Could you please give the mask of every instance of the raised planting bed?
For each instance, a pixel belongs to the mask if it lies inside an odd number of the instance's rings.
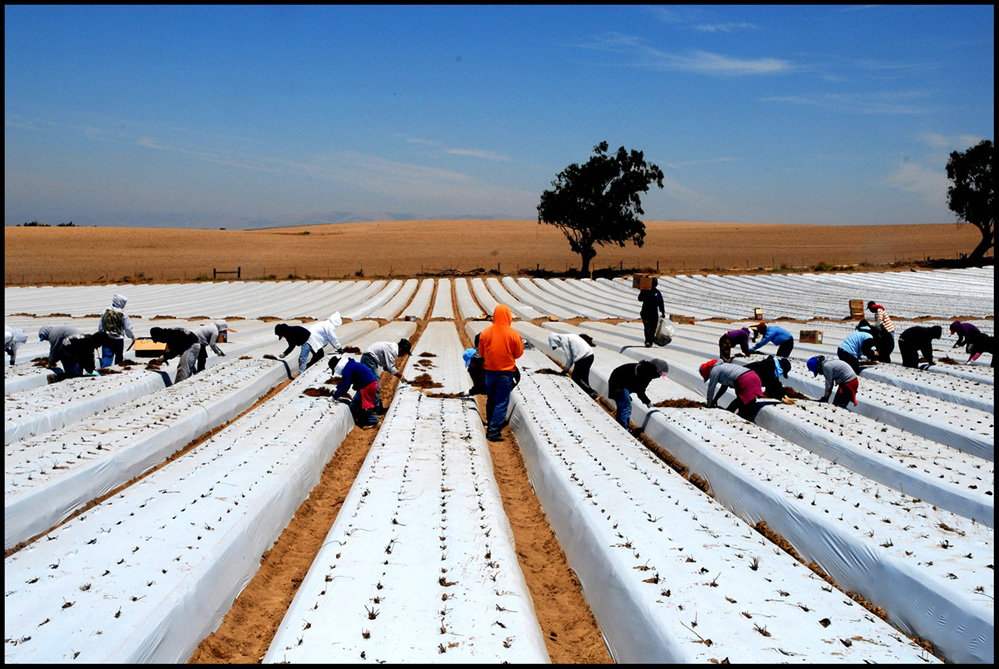
[[[594,410],[592,401],[569,380],[558,376],[526,373],[514,393],[513,428],[522,449],[532,483],[571,566],[575,570],[616,662],[909,662],[934,660],[928,653],[817,577],[657,459],[602,410]],[[521,359],[526,361],[542,354],[531,351]]]
[[[5,661],[9,663],[179,663],[187,660],[199,642],[218,625],[233,601],[258,569],[260,556],[270,547],[317,481],[324,466],[353,425],[348,408],[301,394],[301,383],[296,381],[261,407],[190,452],[5,559]],[[309,369],[304,382],[326,378],[328,369]]]

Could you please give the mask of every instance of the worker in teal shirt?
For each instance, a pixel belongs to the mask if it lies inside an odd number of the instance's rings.
[[[777,357],[788,357],[793,349],[794,343],[794,338],[792,334],[785,329],[778,326],[769,326],[765,323],[760,323],[756,328],[756,332],[764,337],[750,351],[756,351],[768,343],[772,343],[778,346]]]

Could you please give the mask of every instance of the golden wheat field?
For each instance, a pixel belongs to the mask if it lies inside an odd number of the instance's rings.
[[[79,227],[5,227],[5,285],[185,281],[213,277],[213,271],[239,271],[241,279],[391,277],[497,271],[511,275],[539,269],[557,272],[580,268],[580,257],[570,251],[568,241],[557,228],[528,220],[470,220],[466,221],[405,221],[339,224],[240,231]],[[644,246],[599,246],[590,270],[605,268],[650,268],[667,274],[710,270],[749,271],[783,268],[809,269],[819,264],[872,267],[935,258],[955,258],[972,250],[981,237],[976,227],[955,223],[903,226],[824,226],[682,222],[648,222]]]

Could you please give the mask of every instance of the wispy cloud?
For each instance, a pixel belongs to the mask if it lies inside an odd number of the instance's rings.
[[[783,103],[804,106],[811,106],[836,111],[866,114],[910,115],[927,114],[933,111],[926,106],[919,104],[915,100],[927,98],[928,94],[921,92],[905,92],[901,93],[883,93],[841,94],[837,93],[764,97],[761,101]]]
[[[759,26],[749,23],[723,23],[721,24],[699,24],[692,26],[693,29],[702,32],[715,33],[713,32],[727,33],[731,33],[747,31],[758,30]]]
[[[657,70],[682,71],[709,75],[736,76],[781,74],[801,69],[790,61],[778,58],[743,58],[698,50],[694,50],[683,53],[669,53],[648,45],[643,39],[614,32],[578,46],[584,49],[621,54],[631,58],[627,65]]]
[[[927,202],[935,205],[946,201],[946,195],[950,183],[943,169],[934,169],[912,162],[903,161],[898,164],[894,170],[881,181],[882,186],[899,189],[919,195]]]
[[[964,150],[979,143],[984,138],[974,135],[965,135],[949,136],[933,133],[925,133],[919,137],[926,145],[934,149],[957,150]]]
[[[448,149],[443,152],[454,156],[455,155],[464,156],[502,162],[512,162],[512,160],[507,156],[490,151],[462,149]]]

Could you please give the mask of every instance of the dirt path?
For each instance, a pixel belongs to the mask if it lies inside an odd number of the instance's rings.
[[[319,482],[272,548],[262,558],[260,568],[224,618],[219,628],[202,641],[188,663],[257,663],[262,660],[284,616],[329,531],[377,435],[377,430],[354,429],[349,433],[323,471]],[[551,660],[556,663],[612,663],[593,615],[582,596],[581,585],[569,565],[530,485],[519,449],[508,427],[504,429],[504,441],[488,443],[500,494],[515,538],[518,558],[528,586]],[[382,399],[388,406],[399,382],[394,376],[383,374]],[[464,331],[464,322],[455,315],[460,337],[465,347],[472,345]],[[429,320],[418,320],[413,348],[425,329]],[[479,410],[484,413],[485,398],[479,398]],[[452,293],[452,305],[458,303]],[[436,297],[436,283],[431,308]]]

